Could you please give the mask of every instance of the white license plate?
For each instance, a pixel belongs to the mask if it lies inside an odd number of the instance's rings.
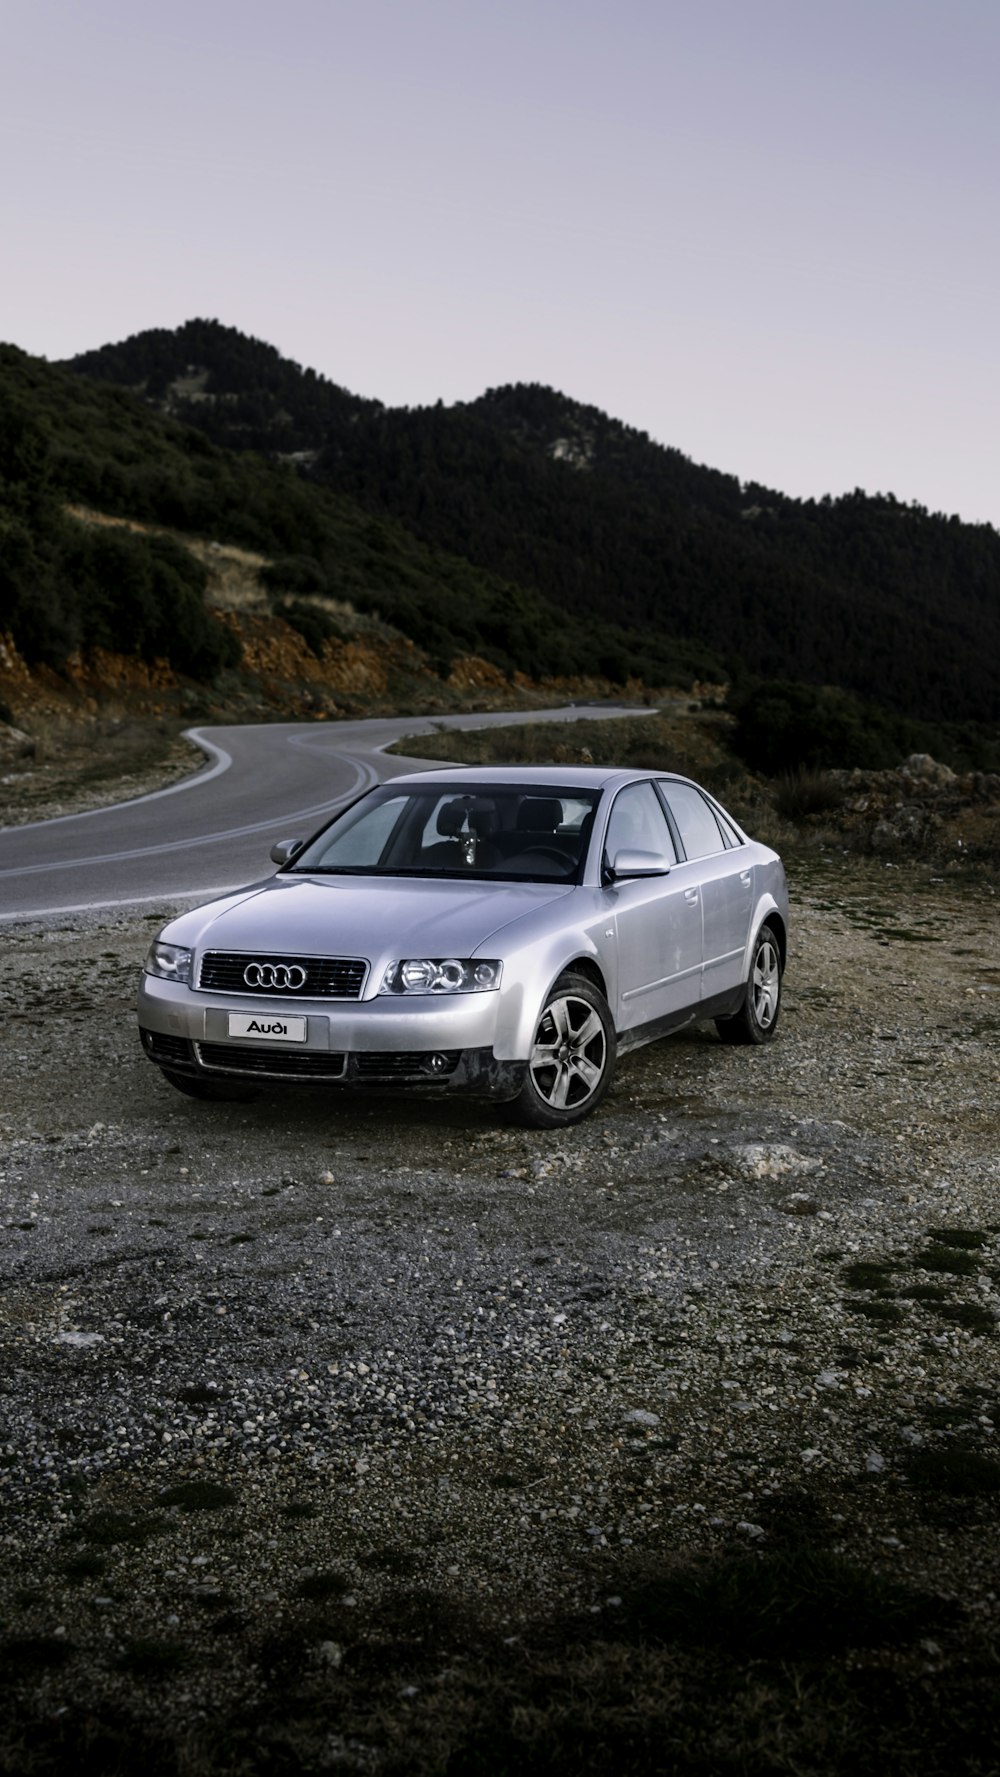
[[[300,1043],[306,1041],[307,1029],[306,1017],[291,1017],[261,1014],[251,1016],[231,1013],[228,1019],[228,1036],[264,1041]]]

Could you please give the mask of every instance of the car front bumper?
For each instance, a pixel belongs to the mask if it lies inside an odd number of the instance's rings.
[[[523,1080],[526,1063],[498,1060],[494,1054],[499,995],[492,993],[402,999],[395,997],[367,1001],[298,1003],[245,996],[228,1001],[144,973],[136,1010],[145,1054],[158,1065],[172,1071],[209,1077],[291,1083],[468,1090],[499,1098],[515,1097]],[[290,1016],[305,1022],[304,1041],[251,1040],[229,1036],[230,1014],[256,1016],[269,1024]]]

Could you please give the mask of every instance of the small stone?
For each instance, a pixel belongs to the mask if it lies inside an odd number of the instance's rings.
[[[654,1427],[658,1426],[661,1422],[659,1415],[643,1409],[635,1409],[626,1413],[624,1417],[625,1423],[635,1424],[643,1426]]]

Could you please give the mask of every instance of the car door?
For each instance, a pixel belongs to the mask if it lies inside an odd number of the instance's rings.
[[[702,999],[707,1001],[732,991],[741,981],[753,907],[753,869],[747,857],[748,848],[695,785],[667,780],[657,782],[678,830],[689,865],[696,873],[701,889],[703,929]]]
[[[677,862],[677,852],[664,812],[650,780],[626,786],[617,794],[610,813],[604,844],[604,864],[611,867],[620,852],[637,851],[661,857],[666,868],[663,874],[612,881],[608,889],[612,905],[618,962],[617,1029],[622,1033],[678,1015],[699,1004],[702,957],[702,925],[701,898],[696,876],[689,866]]]

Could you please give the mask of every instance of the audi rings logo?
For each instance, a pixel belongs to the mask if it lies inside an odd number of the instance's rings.
[[[306,970],[300,964],[277,964],[261,962],[251,962],[244,970],[243,979],[248,987],[269,990],[279,990],[298,991],[305,985],[307,978]]]

